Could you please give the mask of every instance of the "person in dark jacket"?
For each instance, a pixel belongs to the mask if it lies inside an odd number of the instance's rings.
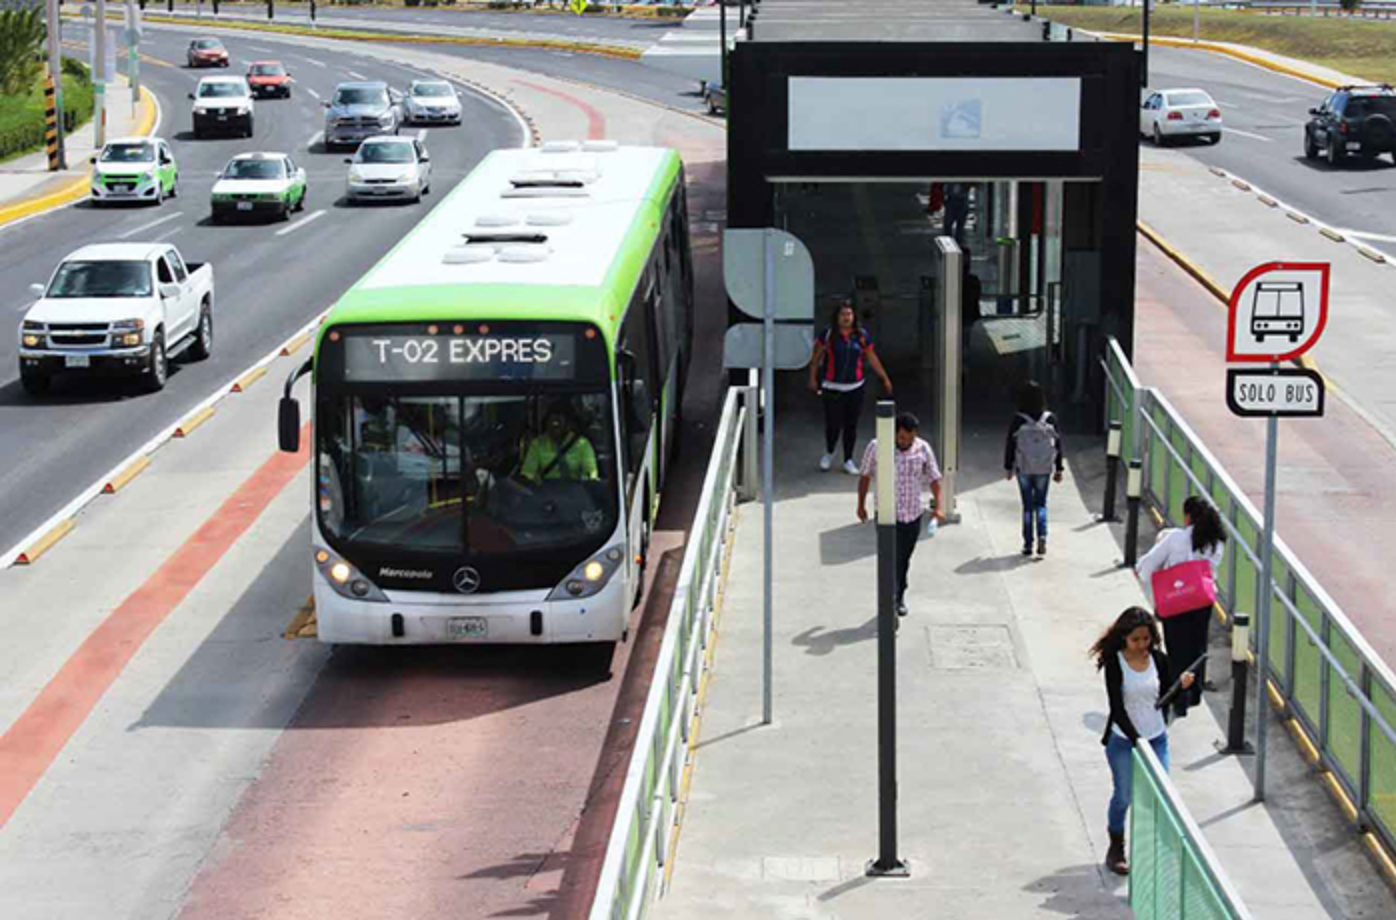
[[[1009,425],[1004,454],[1004,467],[1007,480],[1017,477],[1022,504],[1022,556],[1032,555],[1034,530],[1037,538],[1037,555],[1046,555],[1048,527],[1046,502],[1050,479],[1060,483],[1064,474],[1064,462],[1061,436],[1056,417],[1046,409],[1044,392],[1037,382],[1029,380],[1020,386],[1017,396],[1017,411]]]
[[[972,254],[967,248],[962,250],[961,304],[962,368],[967,366],[974,325],[982,319],[981,307],[982,287],[980,280],[971,270]]]
[[[1169,657],[1162,651],[1158,622],[1151,612],[1136,606],[1126,609],[1092,646],[1089,653],[1103,673],[1109,706],[1109,714],[1102,739],[1113,780],[1113,793],[1108,806],[1108,831],[1110,842],[1105,862],[1110,871],[1120,875],[1128,874],[1129,868],[1125,852],[1125,822],[1132,795],[1132,749],[1141,740],[1147,740],[1163,768],[1170,767],[1166,715],[1157,704],[1173,684]],[[1179,681],[1182,688],[1190,688],[1195,680],[1192,672],[1184,672]]]
[[[829,471],[835,460],[835,451],[841,437],[844,457],[843,471],[851,475],[860,475],[860,467],[853,459],[867,373],[870,369],[880,379],[885,396],[892,396],[892,384],[878,356],[872,340],[866,329],[858,324],[852,301],[845,299],[834,310],[829,327],[816,337],[809,369],[808,389],[823,399],[826,427],[826,451],[819,463],[821,471]]]

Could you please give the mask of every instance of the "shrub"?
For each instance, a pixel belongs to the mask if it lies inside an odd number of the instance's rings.
[[[40,56],[46,34],[45,24],[37,6],[24,9],[0,9],[0,92],[8,96],[24,95],[34,84],[42,68]]]

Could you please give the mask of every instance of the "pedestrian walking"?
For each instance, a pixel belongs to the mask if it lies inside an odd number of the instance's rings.
[[[1007,479],[1017,478],[1022,504],[1022,556],[1032,555],[1034,532],[1037,540],[1036,549],[1038,556],[1046,555],[1048,530],[1047,497],[1050,479],[1060,483],[1064,474],[1064,462],[1061,437],[1056,417],[1046,408],[1044,391],[1038,382],[1028,380],[1019,387],[1016,399],[1017,411],[1009,425],[1004,454],[1004,467]]]
[[[896,415],[894,484],[895,494],[897,555],[896,582],[896,603],[898,616],[906,616],[908,611],[905,602],[910,561],[920,535],[922,519],[927,510],[924,495],[928,488],[935,498],[934,519],[942,524],[945,520],[941,486],[942,475],[930,445],[919,437],[919,421],[912,413],[903,412]],[[866,498],[873,478],[877,473],[877,441],[875,437],[867,446],[863,458],[858,493],[857,516],[860,521],[867,522]]]
[[[972,271],[972,252],[967,248],[962,248],[961,307],[961,330],[962,342],[961,369],[967,369],[974,325],[982,319],[981,307],[982,289],[981,281]]]
[[[845,298],[835,309],[829,326],[817,337],[810,364],[808,388],[822,398],[824,407],[826,451],[819,463],[821,471],[829,471],[835,460],[835,450],[841,437],[844,457],[843,470],[850,475],[859,475],[859,468],[853,459],[868,367],[879,377],[885,394],[891,396],[892,384],[877,354],[872,340],[865,328],[857,324],[853,303]]]
[[[951,236],[959,243],[963,244],[965,228],[970,206],[969,197],[969,185],[965,183],[951,183],[946,186],[944,204],[945,215],[943,227],[946,234]]]
[[[1169,768],[1168,721],[1159,704],[1173,684],[1169,655],[1161,651],[1158,622],[1150,612],[1137,606],[1126,609],[1091,647],[1089,653],[1104,676],[1110,711],[1102,740],[1113,781],[1113,790],[1107,812],[1109,845],[1105,861],[1111,871],[1123,876],[1129,872],[1125,846],[1125,822],[1132,795],[1132,750],[1141,739],[1147,741],[1165,771]],[[1193,686],[1195,675],[1187,671],[1178,680],[1183,689]]]
[[[1202,496],[1192,495],[1183,503],[1184,527],[1166,529],[1160,534],[1154,547],[1137,562],[1136,571],[1162,619],[1164,640],[1169,654],[1177,660],[1190,661],[1206,655],[1215,591],[1215,578],[1223,557],[1226,535],[1219,511]],[[1160,599],[1154,589],[1154,575],[1188,563],[1203,560],[1209,564],[1213,588],[1200,596],[1205,598],[1196,608],[1167,614],[1159,606]],[[1189,693],[1179,695],[1175,705],[1176,716],[1185,716],[1190,707],[1201,703],[1206,680],[1206,660],[1204,656],[1197,674],[1197,686]],[[1192,576],[1180,571],[1178,580],[1185,581]]]

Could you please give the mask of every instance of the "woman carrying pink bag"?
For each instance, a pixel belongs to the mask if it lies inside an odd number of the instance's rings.
[[[1169,654],[1175,661],[1190,662],[1206,654],[1215,591],[1215,579],[1222,560],[1226,535],[1219,513],[1212,504],[1202,497],[1194,495],[1185,500],[1183,507],[1185,527],[1164,529],[1153,548],[1137,563],[1136,572],[1154,603],[1162,624],[1165,643]],[[1189,706],[1201,704],[1207,664],[1204,657],[1196,673],[1197,680],[1187,693],[1179,694],[1175,704],[1176,717],[1186,716]]]

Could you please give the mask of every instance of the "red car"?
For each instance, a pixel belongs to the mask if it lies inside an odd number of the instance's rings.
[[[254,95],[260,98],[279,96],[290,99],[293,80],[282,64],[276,61],[255,61],[250,64],[246,79]]]
[[[187,50],[187,64],[189,68],[202,67],[229,67],[229,56],[226,49],[219,40],[211,38],[201,38],[192,41]]]

